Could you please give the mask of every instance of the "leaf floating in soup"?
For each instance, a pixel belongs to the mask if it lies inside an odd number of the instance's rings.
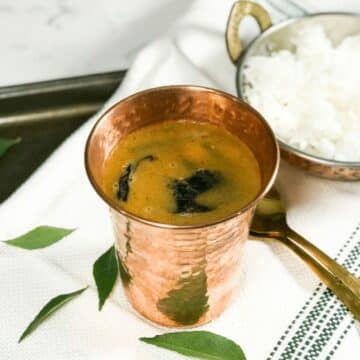
[[[123,201],[126,202],[128,198],[128,196],[130,189],[130,183],[132,179],[132,176],[142,161],[153,161],[157,159],[152,155],[148,155],[133,163],[131,163],[127,165],[123,173],[120,177],[118,183],[118,188],[117,195],[118,199]]]
[[[132,171],[135,171],[140,164],[144,161],[152,161],[157,160],[155,159],[157,158],[152,155],[148,155],[144,157],[137,161],[134,166],[134,170]]]
[[[106,195],[116,201],[116,208],[150,221],[171,225],[191,225],[215,222],[236,212],[255,198],[261,186],[261,176],[257,159],[248,147],[236,136],[217,126],[184,118],[184,119],[170,119],[159,123],[147,125],[128,134],[117,144],[104,164],[101,179],[102,189]],[[139,159],[144,159],[136,170],[136,165]],[[119,191],[119,179],[124,176],[121,182],[121,191]],[[127,200],[123,201],[117,196],[119,192],[122,198]]]
[[[177,207],[175,213],[186,213],[203,212],[207,212],[213,209],[205,205],[198,204],[195,199],[199,195],[209,190],[215,186],[219,183],[219,174],[209,170],[201,169],[196,171],[193,175],[187,178],[179,180],[175,180],[171,185],[176,203]]]
[[[127,201],[129,191],[129,187],[130,177],[132,170],[132,166],[130,163],[126,168],[124,172],[120,177],[119,179],[117,196],[118,198],[119,199],[125,202]]]
[[[218,174],[209,170],[201,169],[195,172],[192,176],[186,179],[185,179],[192,188],[193,189],[199,194],[206,191],[211,189],[213,187],[218,184],[219,180],[219,178]]]

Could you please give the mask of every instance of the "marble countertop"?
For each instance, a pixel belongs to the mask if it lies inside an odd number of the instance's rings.
[[[164,34],[177,19],[181,17],[194,2],[193,0],[41,0],[0,0],[0,86],[25,83],[123,69],[129,67],[137,51],[152,40]],[[332,11],[349,9],[360,12],[360,3],[348,0],[328,0],[327,5]],[[304,0],[302,5],[312,11],[322,11],[321,7],[317,8],[312,0]],[[285,0],[278,0],[275,2],[281,4]]]
[[[165,32],[172,24],[187,8],[191,4],[191,0],[178,1],[170,0],[103,0],[0,0],[0,86],[25,83],[79,75],[123,69],[129,66],[137,51],[147,43]]]

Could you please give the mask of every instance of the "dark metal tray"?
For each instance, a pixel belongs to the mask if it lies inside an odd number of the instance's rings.
[[[72,78],[12,86],[0,88],[0,137],[21,137],[22,141],[7,152],[0,160],[0,203],[6,199],[15,189],[28,178],[31,174],[51,153],[61,142],[98,110],[111,95],[121,82],[126,72],[126,70],[108,73],[91,75]]]

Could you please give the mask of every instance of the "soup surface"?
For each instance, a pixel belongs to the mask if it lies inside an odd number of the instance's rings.
[[[258,164],[250,149],[239,139],[225,130],[206,123],[199,123],[189,120],[177,120],[150,125],[130,133],[119,142],[105,163],[103,185],[106,194],[116,200],[118,207],[138,216],[158,222],[177,225],[186,225],[212,222],[227,216],[239,210],[256,196],[260,188],[261,179]]]

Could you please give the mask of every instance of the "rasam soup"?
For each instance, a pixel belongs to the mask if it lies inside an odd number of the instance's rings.
[[[189,120],[178,120],[159,123],[141,128],[129,134],[120,141],[111,154],[105,164],[103,186],[107,194],[117,201],[118,207],[143,218],[162,223],[178,225],[189,225],[212,222],[223,218],[239,210],[245,205],[255,198],[260,189],[261,181],[258,163],[251,151],[241,140],[224,129],[205,123],[200,123]]]

